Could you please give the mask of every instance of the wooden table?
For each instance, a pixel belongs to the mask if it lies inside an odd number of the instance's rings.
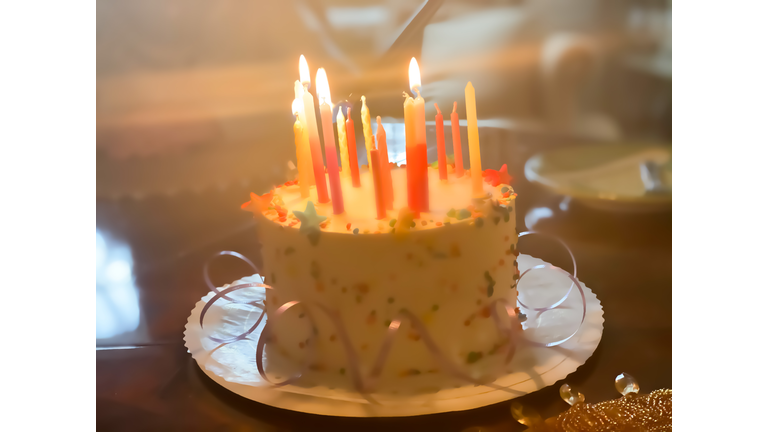
[[[259,248],[251,216],[238,208],[248,197],[248,188],[230,185],[226,190],[213,189],[206,192],[180,192],[174,195],[97,200],[97,229],[113,243],[122,242],[131,248],[133,287],[122,287],[139,296],[118,296],[106,286],[97,286],[97,293],[105,300],[96,315],[126,318],[128,330],[109,338],[97,339],[97,425],[100,430],[121,431],[159,430],[251,431],[275,430],[458,431],[471,426],[482,426],[491,431],[524,430],[510,415],[509,401],[471,411],[406,418],[370,419],[334,418],[290,412],[246,400],[215,384],[201,371],[183,345],[182,332],[193,305],[207,292],[202,276],[203,264],[213,253],[222,250],[237,250],[260,264]],[[496,163],[484,156],[484,167],[510,163],[518,196],[517,224],[520,230],[530,229],[557,234],[571,246],[579,265],[579,278],[592,289],[604,306],[605,327],[601,343],[588,362],[564,380],[586,395],[588,403],[618,397],[612,379],[623,371],[637,378],[643,392],[672,386],[672,232],[671,213],[644,215],[623,215],[593,211],[572,203],[561,208],[562,199],[526,182],[521,172],[525,158],[543,146],[521,144],[493,152]],[[517,400],[549,417],[568,408],[558,396],[559,383]],[[248,265],[223,257],[212,266],[212,278],[217,285],[230,282],[249,273]],[[530,240],[520,250],[568,268],[562,253]],[[138,300],[138,325],[134,318]],[[525,227],[526,214],[532,226]]]

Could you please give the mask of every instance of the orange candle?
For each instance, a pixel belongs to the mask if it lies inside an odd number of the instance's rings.
[[[377,220],[385,219],[387,217],[386,212],[386,207],[383,189],[383,183],[381,169],[381,159],[379,153],[381,151],[372,146],[370,151],[371,159],[370,164],[373,180],[377,213]]]
[[[457,103],[455,100],[453,107],[453,111],[451,115],[451,119],[452,135],[454,156],[455,168],[456,177],[463,177],[464,172],[461,143],[459,119],[456,111],[457,107]]]
[[[415,138],[415,122],[414,99],[404,93],[405,98],[404,107],[404,117],[406,140],[406,158],[407,194],[408,206],[414,215],[415,218],[419,218],[419,189],[417,187],[416,171]]]
[[[386,138],[386,133],[381,123],[381,117],[377,115],[377,128],[376,139],[378,142],[376,147],[380,149],[380,154],[382,174],[383,189],[386,207],[389,210],[393,209],[393,191],[390,164],[388,158],[388,152]]]
[[[441,112],[437,103],[434,103],[435,107],[437,111],[437,115],[435,117],[436,137],[436,141],[438,160],[439,176],[441,180],[447,180],[446,156],[445,151],[444,128],[443,117]]]
[[[325,203],[329,202],[328,192],[323,164],[322,151],[320,145],[320,140],[316,120],[314,99],[308,89],[309,83],[309,70],[303,54],[300,59],[300,73],[302,84],[304,84],[303,105],[310,146],[312,163],[316,186],[316,190],[319,203]]]
[[[414,124],[415,142],[414,151],[419,152],[416,157],[417,163],[414,172],[417,185],[417,203],[420,212],[429,212],[428,160],[427,162],[426,137],[425,114],[425,103],[419,91],[419,87],[421,87],[420,72],[416,59],[412,57],[409,67],[409,77],[411,89],[417,96],[414,100]]]
[[[359,164],[357,156],[357,152],[355,136],[354,125],[351,114],[351,108],[347,108],[346,133],[350,167],[350,171],[353,187],[360,187]]]
[[[329,86],[324,68],[320,68],[317,73],[316,79],[317,93],[320,106],[321,119],[324,138],[326,162],[334,214],[340,214],[344,213],[343,197],[340,182],[340,175],[337,157],[335,138],[333,132],[332,121],[331,100]]]

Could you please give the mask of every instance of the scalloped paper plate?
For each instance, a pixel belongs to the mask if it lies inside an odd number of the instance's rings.
[[[260,403],[289,410],[322,415],[353,417],[389,417],[422,415],[473,409],[509,400],[542,389],[564,378],[586,362],[598,346],[603,332],[603,310],[599,301],[591,290],[584,287],[587,306],[585,321],[577,333],[564,344],[551,348],[539,347],[521,342],[508,368],[511,372],[498,378],[495,383],[508,389],[498,390],[486,386],[462,383],[437,391],[423,392],[405,390],[397,394],[371,394],[380,403],[371,403],[356,392],[342,385],[337,388],[320,385],[290,385],[276,387],[264,381],[257,372],[255,361],[256,343],[264,324],[244,340],[224,345],[213,342],[207,336],[215,334],[222,338],[240,333],[252,325],[259,316],[260,310],[250,306],[219,301],[211,307],[206,315],[206,329],[201,329],[199,322],[201,310],[214,293],[209,293],[198,302],[189,317],[184,335],[185,345],[202,370],[215,382],[234,393]],[[581,299],[575,288],[568,299],[556,309],[539,314],[521,309],[529,317],[523,324],[524,335],[528,339],[540,342],[557,340],[570,334],[581,319]],[[532,307],[541,307],[552,303],[563,295],[569,286],[568,279],[556,272],[540,270],[527,274],[519,286],[521,300]],[[521,272],[545,261],[522,254],[517,258]],[[262,292],[243,290],[231,294],[257,299],[264,296]],[[235,282],[261,282],[261,277],[255,275]]]

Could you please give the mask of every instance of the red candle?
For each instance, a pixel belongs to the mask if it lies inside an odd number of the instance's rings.
[[[378,127],[376,135],[377,142],[378,140],[377,146],[380,150],[381,167],[382,173],[383,189],[386,207],[389,210],[393,209],[393,192],[391,172],[388,156],[388,152],[386,138],[386,133],[381,123],[381,116],[376,117]]]
[[[377,219],[379,220],[387,218],[386,211],[386,207],[384,195],[381,165],[381,159],[379,154],[380,150],[372,148],[370,153],[371,155],[370,167],[372,172],[377,212]]]
[[[319,101],[325,149],[326,163],[331,193],[331,198],[334,214],[340,214],[344,213],[344,209],[343,198],[340,183],[340,177],[336,149],[335,140],[332,123],[332,116],[330,104],[330,92],[326,74],[323,68],[319,68],[316,78],[317,92]]]
[[[453,111],[451,115],[451,119],[452,135],[454,155],[455,171],[457,177],[462,177],[464,172],[462,154],[459,119],[456,111],[457,107],[457,103],[455,100],[453,107]]]
[[[447,180],[446,156],[445,151],[444,128],[443,117],[437,103],[434,103],[437,113],[435,117],[436,134],[439,175],[441,180]]]
[[[429,212],[429,197],[428,174],[428,164],[426,143],[417,143],[414,152],[416,156],[417,167],[420,167],[416,170],[416,178],[418,191],[419,207],[419,212]]]
[[[347,111],[346,129],[351,176],[353,187],[360,187],[359,167],[358,162],[356,146],[354,124],[351,115],[351,106]]]

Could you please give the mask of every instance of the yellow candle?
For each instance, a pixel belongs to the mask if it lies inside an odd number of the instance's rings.
[[[351,177],[349,157],[348,146],[346,135],[346,122],[341,110],[340,108],[337,117],[336,122],[342,167],[342,177]]]
[[[297,163],[299,186],[302,198],[309,197],[309,191],[310,183],[308,179],[309,170],[312,166],[307,167],[305,159],[308,155],[308,137],[300,120],[300,113],[302,110],[302,100],[297,98],[292,105],[292,110],[296,116],[296,120],[294,126],[294,133],[297,159]]]
[[[298,107],[298,118],[301,123],[303,131],[302,144],[300,156],[302,157],[297,160],[299,171],[299,184],[305,183],[308,185],[306,190],[307,196],[304,195],[304,189],[300,189],[303,198],[309,197],[309,186],[315,185],[315,181],[313,172],[308,131],[304,109],[303,101],[304,87],[299,80],[296,80],[294,89],[295,93],[295,98],[299,100]]]
[[[482,176],[481,161],[479,143],[479,135],[478,131],[475,92],[474,88],[470,81],[465,88],[465,100],[467,116],[467,130],[470,160],[470,171],[472,179],[472,191],[473,197],[478,198],[484,197],[482,183],[483,181]]]
[[[369,169],[371,164],[371,150],[373,146],[373,140],[374,140],[371,127],[371,123],[370,112],[366,104],[366,96],[361,96],[362,103],[361,116],[362,120],[363,130],[366,150],[367,154]]]

